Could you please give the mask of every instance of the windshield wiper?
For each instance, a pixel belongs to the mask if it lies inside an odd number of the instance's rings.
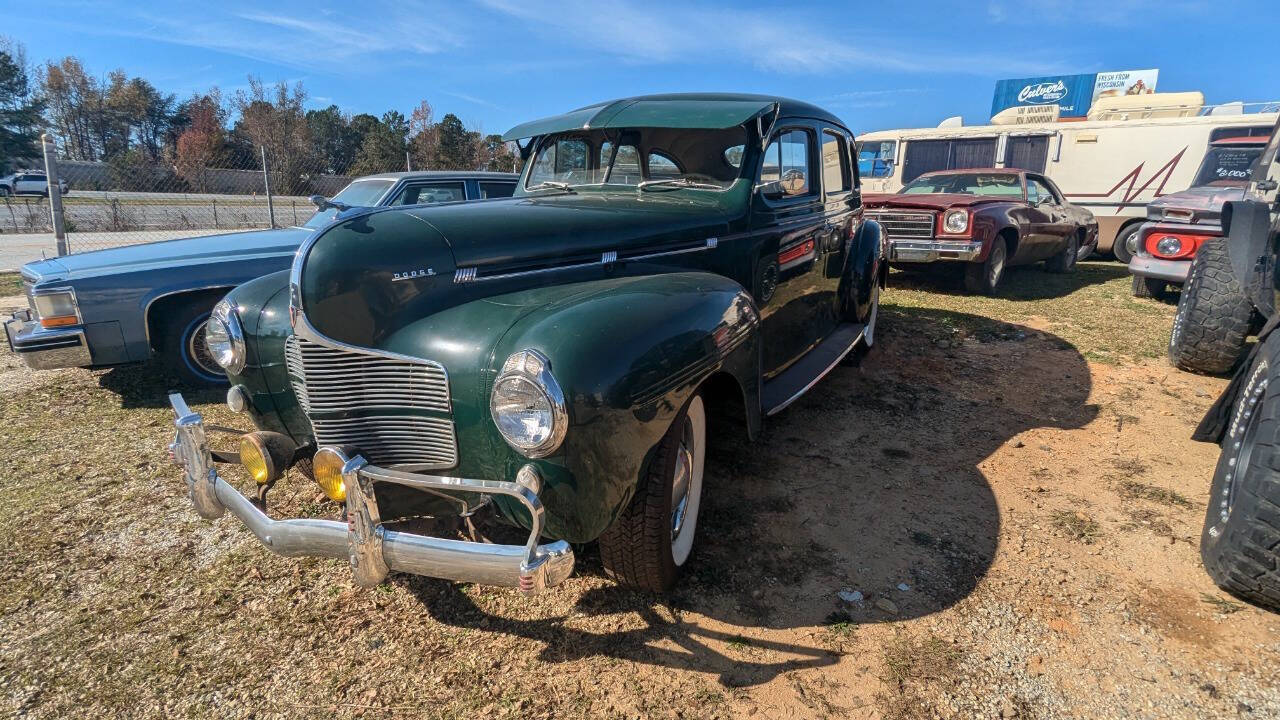
[[[724,189],[719,185],[695,181],[684,177],[677,177],[675,178],[667,178],[643,181],[636,186],[638,190],[644,190],[645,188],[666,185],[675,185],[683,187],[696,188],[704,188],[718,190]]]
[[[569,183],[557,181],[543,181],[535,185],[526,187],[526,190],[557,189],[572,193],[574,191]]]

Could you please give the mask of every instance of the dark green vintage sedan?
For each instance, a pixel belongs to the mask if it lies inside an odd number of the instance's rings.
[[[839,119],[818,107],[788,99],[751,95],[688,94],[638,97],[603,103],[515,127],[503,137],[517,141],[526,165],[513,198],[343,212],[299,249],[290,272],[263,277],[233,290],[214,312],[208,343],[232,380],[227,402],[250,416],[259,430],[242,436],[239,457],[210,451],[201,420],[174,394],[178,433],[170,452],[184,469],[192,500],[201,516],[214,519],[228,509],[277,554],[348,557],[357,583],[373,585],[395,571],[537,591],[565,580],[574,564],[573,544],[598,540],[605,569],[622,584],[658,591],[670,588],[690,555],[696,533],[709,428],[757,435],[763,418],[787,407],[857,347],[871,345],[887,265],[880,227],[863,219],[852,134]],[[264,511],[267,490],[295,463],[344,509],[344,519],[271,519]],[[483,509],[529,532],[525,545],[492,544],[412,533],[400,519],[422,515],[470,517]],[[218,475],[214,461],[240,461],[260,485],[253,503]]]

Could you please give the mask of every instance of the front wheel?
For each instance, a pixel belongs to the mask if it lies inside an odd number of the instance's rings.
[[[205,328],[211,314],[212,304],[192,303],[174,309],[174,313],[166,322],[160,350],[164,361],[185,383],[195,386],[226,385],[228,381],[225,371],[214,360],[205,339]]]
[[[1253,319],[1254,310],[1236,278],[1232,269],[1225,241],[1210,241],[1201,246],[1193,259],[1187,281],[1183,288],[1174,319],[1167,355],[1174,366],[1187,371],[1203,373],[1224,373],[1231,369],[1244,351]]]
[[[1122,229],[1114,241],[1112,251],[1116,260],[1126,265],[1130,262],[1137,251],[1138,234],[1142,223],[1134,223]]]
[[[12,195],[12,191],[6,186],[0,186],[0,197],[8,197]]]
[[[1273,610],[1280,610],[1280,471],[1273,468],[1271,460],[1280,452],[1280,333],[1272,333],[1265,341],[1243,387],[1233,411],[1211,487],[1207,513],[1201,539],[1201,556],[1206,570],[1218,586],[1244,599]]]
[[[706,410],[701,396],[696,393],[672,424],[651,457],[631,503],[599,539],[602,562],[607,573],[621,585],[654,592],[665,592],[672,588],[692,551],[700,506],[706,446]]]
[[[1132,284],[1131,289],[1134,297],[1143,298],[1163,299],[1167,295],[1168,286],[1168,282],[1156,278],[1142,277],[1135,275],[1132,278]]]
[[[999,283],[1003,276],[1007,254],[1007,244],[1003,237],[997,237],[993,242],[987,258],[984,263],[971,263],[965,266],[965,284],[966,290],[972,293],[988,295],[994,295]]]

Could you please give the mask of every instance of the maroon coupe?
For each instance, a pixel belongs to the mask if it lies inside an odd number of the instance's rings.
[[[888,235],[890,262],[899,266],[947,261],[965,263],[965,287],[972,293],[994,294],[1006,267],[1043,261],[1048,271],[1062,273],[1073,271],[1076,261],[1091,254],[1097,244],[1098,226],[1092,213],[1067,202],[1058,188],[1044,175],[1014,169],[985,168],[928,172],[907,183],[897,194],[868,195],[863,198],[868,218],[878,220]]]

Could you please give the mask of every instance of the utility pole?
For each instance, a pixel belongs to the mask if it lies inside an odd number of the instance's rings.
[[[46,133],[41,136],[46,173],[48,195],[50,203],[51,221],[55,236],[58,256],[63,256],[68,254],[63,206],[58,172],[56,144],[52,136]]]
[[[273,201],[269,178],[269,175],[265,150],[265,145],[259,147],[261,151],[264,187],[267,198],[271,229],[275,229],[277,226],[275,221]]]

